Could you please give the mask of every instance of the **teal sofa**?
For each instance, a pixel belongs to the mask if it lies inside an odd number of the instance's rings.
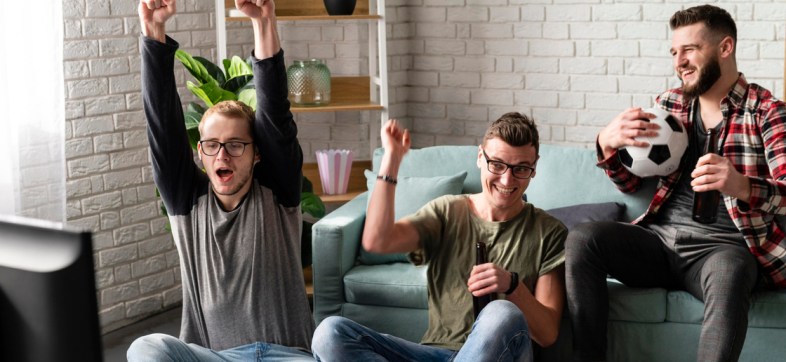
[[[313,225],[314,312],[317,323],[330,315],[341,315],[380,331],[418,342],[427,327],[426,269],[406,263],[402,255],[376,256],[362,252],[360,242],[368,196],[366,192],[337,209]],[[632,289],[609,278],[610,301],[608,355],[610,361],[694,361],[703,315],[703,304],[686,292],[660,289]],[[556,215],[567,210],[583,210],[580,221],[605,219],[601,212],[593,212],[595,205],[624,205],[618,218],[628,222],[643,213],[655,189],[655,179],[648,180],[640,191],[634,194],[621,194],[597,167],[594,150],[554,145],[541,145],[537,172],[526,193],[529,202]],[[476,165],[477,146],[437,146],[409,151],[399,171],[399,180],[411,178],[411,186],[401,185],[397,193],[397,215],[399,202],[406,203],[408,195],[415,194],[432,185],[445,184],[445,176],[457,175],[460,180],[457,190],[440,189],[436,193],[475,193],[481,190],[479,170]],[[749,328],[741,361],[786,361],[786,292],[765,291],[755,294],[749,318]],[[565,312],[560,335],[554,346],[537,350],[537,359],[544,361],[569,361],[572,347],[570,326]],[[373,168],[378,169],[382,151],[378,149],[373,156]],[[408,211],[419,205],[407,205]]]

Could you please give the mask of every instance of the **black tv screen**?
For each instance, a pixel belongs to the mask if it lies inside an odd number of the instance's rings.
[[[24,218],[0,216],[0,361],[102,361],[100,329],[98,319],[91,233],[64,228],[61,224]]]

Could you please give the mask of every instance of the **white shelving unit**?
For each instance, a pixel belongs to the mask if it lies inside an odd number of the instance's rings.
[[[380,123],[372,122],[370,129],[371,150],[377,147],[376,140],[381,126],[388,118],[388,90],[385,5],[385,0],[358,0],[354,15],[344,16],[328,16],[321,0],[282,0],[276,3],[277,20],[281,22],[292,21],[367,21],[369,29],[369,75],[331,77],[331,103],[325,106],[315,107],[292,107],[292,113],[313,112],[365,111],[380,111]],[[231,21],[249,21],[245,16],[238,16],[238,12],[234,7],[234,0],[215,0],[217,41],[217,53],[220,60],[227,58],[227,39],[226,24]]]

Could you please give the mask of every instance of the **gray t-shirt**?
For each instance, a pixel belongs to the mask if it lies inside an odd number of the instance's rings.
[[[196,198],[192,213],[170,217],[174,238],[179,251],[183,290],[183,317],[181,327],[181,339],[214,349],[221,350],[258,341],[308,349],[312,336],[314,324],[306,294],[302,270],[299,259],[301,219],[299,207],[285,207],[277,204],[270,190],[255,182],[240,207],[228,212],[222,210],[211,190]]]

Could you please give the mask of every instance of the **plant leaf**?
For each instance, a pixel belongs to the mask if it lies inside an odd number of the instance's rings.
[[[195,150],[197,149],[197,144],[200,139],[199,129],[198,128],[202,115],[196,112],[186,111],[184,115],[185,120],[185,124],[187,133],[191,147]]]
[[[238,56],[234,56],[228,60],[225,59],[223,62],[224,67],[229,78],[237,77],[243,75],[253,75],[253,70],[251,66]]]
[[[307,213],[317,218],[322,218],[325,214],[325,205],[318,196],[310,192],[301,192],[301,210],[303,213]]]
[[[206,110],[205,107],[204,107],[197,103],[193,102],[189,102],[186,111],[189,112],[194,112],[199,114],[201,120],[201,115],[203,115]]]
[[[216,82],[216,80],[207,70],[203,64],[196,60],[188,53],[182,50],[178,49],[175,54],[176,57],[200,84],[204,84],[214,82]]]
[[[238,100],[246,104],[255,111],[257,106],[256,91],[255,89],[243,89],[238,95]]]
[[[253,75],[239,75],[241,76],[234,77],[229,80],[221,86],[228,91],[235,93],[237,93],[240,89],[244,88],[249,84],[253,85]]]
[[[206,70],[219,84],[223,84],[226,80],[226,76],[220,67],[207,59],[199,56],[194,56],[193,59],[194,59],[204,66]]]
[[[187,82],[187,86],[190,91],[205,102],[208,107],[210,107],[224,100],[237,100],[237,96],[233,93],[223,89],[215,83],[208,83],[197,86],[191,82]]]

